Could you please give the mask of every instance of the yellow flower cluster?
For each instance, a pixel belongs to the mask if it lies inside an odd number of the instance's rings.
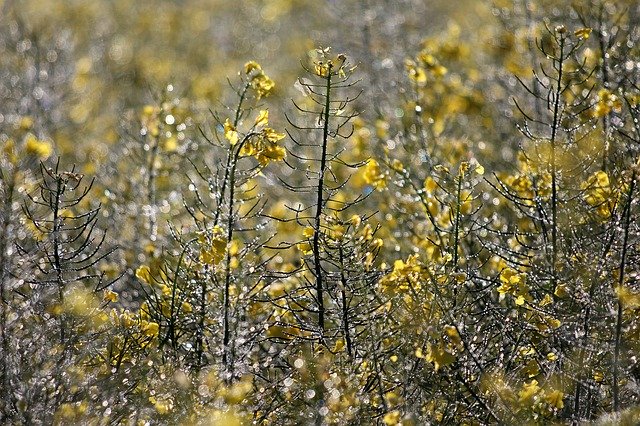
[[[622,108],[622,103],[617,95],[613,94],[612,92],[607,89],[602,89],[598,91],[597,101],[593,110],[592,111],[592,115],[595,117],[602,117],[606,116],[612,112],[620,112]]]
[[[258,96],[258,99],[265,97],[271,94],[275,86],[275,83],[264,72],[259,64],[253,60],[244,64],[244,71],[246,76],[248,77],[252,87],[256,92]]]
[[[532,298],[529,293],[529,289],[525,282],[525,275],[519,273],[512,268],[506,267],[500,272],[500,280],[501,284],[497,289],[498,292],[501,298],[508,294],[516,298],[515,305],[524,305],[525,301],[531,302]]]
[[[239,138],[239,136],[236,128],[231,122],[228,118],[225,120],[224,127],[224,134],[225,138],[229,141],[230,145],[234,145],[238,142]]]
[[[32,155],[41,160],[45,160],[53,153],[53,149],[50,143],[46,141],[36,138],[33,134],[29,133],[26,138],[25,146],[25,150],[28,154]]]
[[[596,212],[602,219],[606,219],[610,217],[614,209],[615,203],[608,175],[603,171],[598,171],[589,177],[581,186],[584,191],[583,198],[589,205],[596,208]]]
[[[539,402],[545,402],[553,409],[562,409],[564,405],[563,401],[564,393],[555,389],[546,390],[540,387],[537,380],[533,380],[530,382],[524,384],[518,394],[518,399],[521,404],[526,405],[533,405]]]
[[[243,144],[241,150],[241,154],[245,156],[254,156],[263,167],[274,161],[282,161],[286,156],[286,151],[284,147],[280,146],[277,142],[285,138],[286,135],[266,126],[255,136]]]
[[[286,134],[278,132],[272,128],[267,127],[269,120],[269,115],[267,110],[261,110],[255,120],[252,128],[254,131],[251,137],[244,139],[240,148],[240,155],[247,157],[255,157],[263,167],[274,161],[282,161],[286,156],[286,149],[277,143],[286,137]],[[236,145],[240,139],[236,126],[227,118],[224,124],[224,136],[229,142],[231,146]],[[259,128],[261,128],[259,132],[255,131]]]
[[[386,187],[386,174],[382,171],[380,166],[376,160],[370,159],[366,164],[363,169],[363,178],[366,183],[372,186],[377,189],[382,189]]]
[[[198,240],[201,246],[199,259],[201,263],[214,266],[218,265],[223,260],[227,250],[227,241],[222,228],[220,226],[216,226],[208,233],[201,233],[198,238]]]
[[[404,291],[408,290],[410,288],[417,290],[421,288],[421,283],[425,282],[423,267],[417,255],[412,255],[407,258],[406,262],[400,259],[399,259],[394,262],[393,270],[381,279],[379,284],[383,292]]]
[[[448,72],[447,68],[440,64],[438,60],[431,54],[423,50],[418,56],[416,61],[412,60],[405,60],[405,66],[410,78],[419,85],[425,85],[430,78],[434,79],[438,79],[444,76]]]

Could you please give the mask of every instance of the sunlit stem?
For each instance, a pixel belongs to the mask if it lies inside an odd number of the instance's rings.
[[[237,157],[233,157],[236,159],[232,162],[231,172],[229,178],[229,200],[227,222],[227,246],[225,264],[225,273],[223,303],[223,364],[227,371],[229,381],[233,376],[233,362],[231,359],[231,352],[230,343],[231,339],[230,320],[230,295],[231,273],[231,255],[230,246],[233,236],[233,228],[234,216],[233,206],[235,194],[235,173],[237,161]]]
[[[221,189],[219,194],[220,198],[223,198],[225,193],[228,182],[229,175],[231,171],[231,165],[233,158],[233,149],[229,149],[227,154],[227,158],[226,163],[224,170],[224,177],[223,177]],[[240,94],[240,97],[235,113],[233,124],[234,127],[237,127],[239,122],[242,110],[242,106],[245,99],[248,90],[251,86],[251,82],[246,82]],[[213,222],[214,226],[217,225],[221,209],[219,207],[214,214],[214,218]]]
[[[236,169],[239,153],[243,144],[247,141],[246,137],[234,150],[233,146],[228,149],[227,157],[221,189],[219,195],[222,200],[227,190],[227,184],[229,188],[227,223],[227,250],[225,262],[225,272],[223,298],[223,346],[222,363],[228,374],[227,379],[232,381],[233,373],[233,362],[231,359],[231,347],[230,312],[231,258],[229,247],[233,237],[233,230],[234,214],[233,207],[235,200],[235,193]],[[233,126],[237,128],[242,112],[242,106],[248,90],[251,86],[251,82],[247,81],[243,87],[234,116]],[[214,226],[217,225],[222,210],[219,205],[214,215]],[[206,284],[203,284],[203,292],[206,292]]]
[[[148,178],[147,186],[148,194],[148,202],[150,210],[149,213],[149,219],[150,237],[151,241],[156,241],[158,229],[157,224],[157,216],[156,195],[157,191],[156,186],[157,175],[158,171],[156,165],[159,149],[159,136],[155,136],[152,141],[151,147],[151,151],[147,168]]]
[[[244,137],[242,141],[235,147],[231,147],[229,151],[231,162],[228,175],[229,189],[227,224],[227,247],[225,261],[225,271],[223,301],[223,357],[222,362],[227,371],[228,375],[227,380],[232,382],[234,372],[233,349],[231,341],[230,312],[230,289],[232,276],[231,271],[231,265],[232,257],[230,247],[233,240],[234,228],[234,211],[237,165],[243,145],[255,134],[251,133]]]

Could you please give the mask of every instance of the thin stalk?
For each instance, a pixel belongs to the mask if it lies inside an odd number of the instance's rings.
[[[233,375],[233,367],[230,352],[231,352],[230,345],[231,336],[229,316],[230,316],[230,295],[231,273],[231,254],[229,249],[233,236],[233,224],[234,220],[233,215],[233,206],[235,194],[235,173],[237,162],[237,157],[235,157],[232,163],[231,172],[229,176],[229,192],[227,226],[227,247],[225,263],[225,276],[223,302],[223,357],[222,361],[225,368],[229,374],[230,379]]]
[[[325,314],[323,288],[323,278],[320,253],[320,234],[321,216],[323,208],[324,177],[327,164],[327,150],[329,131],[329,121],[332,71],[331,65],[329,65],[327,70],[326,83],[326,92],[324,109],[323,114],[324,119],[323,128],[323,138],[321,160],[317,189],[317,194],[313,242],[312,246],[314,259],[314,272],[316,283],[316,295],[318,306],[318,324],[321,340],[324,340],[325,320]]]
[[[223,297],[223,347],[222,364],[229,374],[229,380],[233,375],[233,367],[231,357],[230,343],[231,339],[230,323],[229,319],[230,311],[231,257],[229,247],[233,237],[233,228],[234,214],[233,207],[235,200],[235,193],[236,169],[239,153],[243,144],[247,141],[246,137],[238,146],[236,151],[231,146],[228,152],[220,194],[220,198],[224,198],[228,184],[229,188],[227,226],[227,249],[225,263],[225,275]],[[242,112],[242,106],[251,83],[247,82],[244,86],[235,112],[233,126],[237,128]],[[214,225],[217,224],[222,210],[219,205],[214,215]],[[204,310],[204,300],[206,292],[206,284],[203,279],[202,288],[202,304]]]
[[[53,267],[56,273],[56,281],[58,292],[58,303],[62,306],[64,302],[64,283],[62,271],[61,260],[59,234],[61,221],[59,215],[60,198],[64,189],[63,186],[62,179],[59,175],[55,175],[56,181],[55,204],[51,206],[53,213],[53,229],[52,233],[53,237],[54,263]],[[65,323],[64,319],[65,315],[63,312],[60,316],[60,343],[64,345],[65,339]]]
[[[618,297],[617,304],[617,312],[615,334],[613,373],[613,397],[614,411],[616,412],[620,410],[619,387],[619,372],[620,352],[622,332],[623,312],[623,308],[622,301]],[[626,264],[628,247],[628,243],[631,215],[631,208],[632,198],[635,187],[636,176],[635,171],[632,175],[627,198],[627,203],[625,207],[624,230],[622,252],[619,269],[619,276],[618,287],[620,288],[624,284],[626,276]]]
[[[9,305],[6,296],[6,282],[8,263],[7,248],[9,236],[9,228],[12,215],[12,208],[14,191],[15,173],[14,169],[10,180],[6,179],[5,174],[0,171],[0,175],[4,188],[4,198],[2,215],[2,219],[0,223],[0,305],[1,309],[0,314],[0,331],[2,342],[2,348],[0,362],[2,369],[2,378],[0,384],[2,388],[1,400],[0,423],[10,418],[9,411],[9,407],[12,403],[13,398],[10,389],[8,353],[9,353],[9,338],[7,330]]]
[[[551,145],[551,166],[552,188],[551,206],[552,210],[552,266],[552,287],[556,288],[557,276],[556,266],[558,254],[557,208],[558,202],[557,177],[556,146],[557,133],[560,119],[560,99],[562,92],[562,83],[564,59],[564,49],[565,39],[564,35],[560,35],[559,45],[560,49],[558,60],[558,71],[557,84],[554,99],[553,121],[552,126],[552,132],[550,141]]]
[[[226,163],[224,171],[224,175],[220,192],[220,198],[223,198],[226,191],[226,188],[233,159],[233,151],[231,148],[228,152]],[[242,105],[246,97],[247,92],[252,83],[247,82],[243,88],[242,92],[240,93],[240,97],[235,113],[233,124],[234,127],[237,127],[239,122],[242,109]],[[219,207],[214,214],[214,226],[217,225],[221,209]]]
[[[183,249],[180,255],[176,268],[172,285],[171,301],[170,305],[169,328],[168,332],[164,340],[165,342],[169,340],[173,349],[177,349],[176,328],[176,317],[179,310],[176,306],[176,298],[178,291],[178,284],[179,274],[180,268],[188,247],[188,243]]]
[[[223,357],[222,361],[229,374],[229,380],[232,380],[234,368],[233,363],[233,348],[231,344],[230,313],[230,298],[231,274],[231,264],[232,256],[230,250],[230,245],[233,239],[234,229],[234,211],[237,165],[242,147],[249,139],[254,134],[248,134],[243,139],[235,148],[233,147],[229,150],[231,157],[231,165],[228,176],[229,188],[227,225],[227,247],[225,259],[225,271],[223,301]]]
[[[148,188],[148,202],[150,209],[149,223],[150,231],[150,238],[153,242],[156,239],[158,230],[157,226],[156,205],[156,183],[158,171],[155,164],[158,156],[159,146],[159,136],[154,137],[154,142],[151,148],[151,153],[147,169],[149,176],[147,184]]]
[[[600,56],[602,75],[602,81],[604,88],[608,89],[610,84],[609,69],[609,56],[606,38],[607,30],[603,28],[604,24],[603,14],[604,12],[604,5],[600,3],[598,13],[598,24],[597,33]],[[610,140],[611,118],[610,114],[607,114],[602,117],[604,141],[602,164],[602,170],[606,172],[608,167],[608,160],[610,152]]]
[[[453,258],[453,268],[456,272],[458,265],[459,257],[458,253],[459,237],[459,227],[461,212],[461,197],[462,175],[461,171],[458,176],[457,183],[456,206],[455,222],[454,227]],[[458,286],[456,285],[453,289],[453,302],[452,310],[456,308],[457,302],[457,298]]]
[[[197,362],[197,367],[195,368],[199,371],[203,364],[203,360],[204,348],[203,344],[204,340],[204,329],[206,314],[206,299],[207,287],[206,278],[202,277],[200,281],[200,293],[199,320],[196,335],[196,342],[195,346]]]
[[[348,302],[346,292],[347,285],[347,281],[344,270],[345,266],[344,261],[344,255],[342,245],[339,245],[339,253],[341,281],[342,316],[343,331],[348,355],[351,359],[353,355],[352,343],[350,333],[350,328],[348,312]]]
[[[457,180],[456,211],[454,228],[453,259],[453,265],[455,270],[458,265],[459,257],[458,253],[459,235],[459,226],[461,211],[461,195],[462,177],[462,173],[460,173]]]

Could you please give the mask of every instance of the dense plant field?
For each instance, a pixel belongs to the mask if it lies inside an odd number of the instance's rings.
[[[366,425],[479,424],[639,424],[640,410],[640,5],[634,0],[515,0],[432,2],[253,0],[56,2],[4,0],[0,20],[0,418],[2,424]]]

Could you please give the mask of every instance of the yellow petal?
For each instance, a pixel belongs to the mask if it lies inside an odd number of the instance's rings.
[[[269,113],[268,110],[261,110],[258,116],[255,121],[255,126],[264,126],[268,124],[269,117]]]

